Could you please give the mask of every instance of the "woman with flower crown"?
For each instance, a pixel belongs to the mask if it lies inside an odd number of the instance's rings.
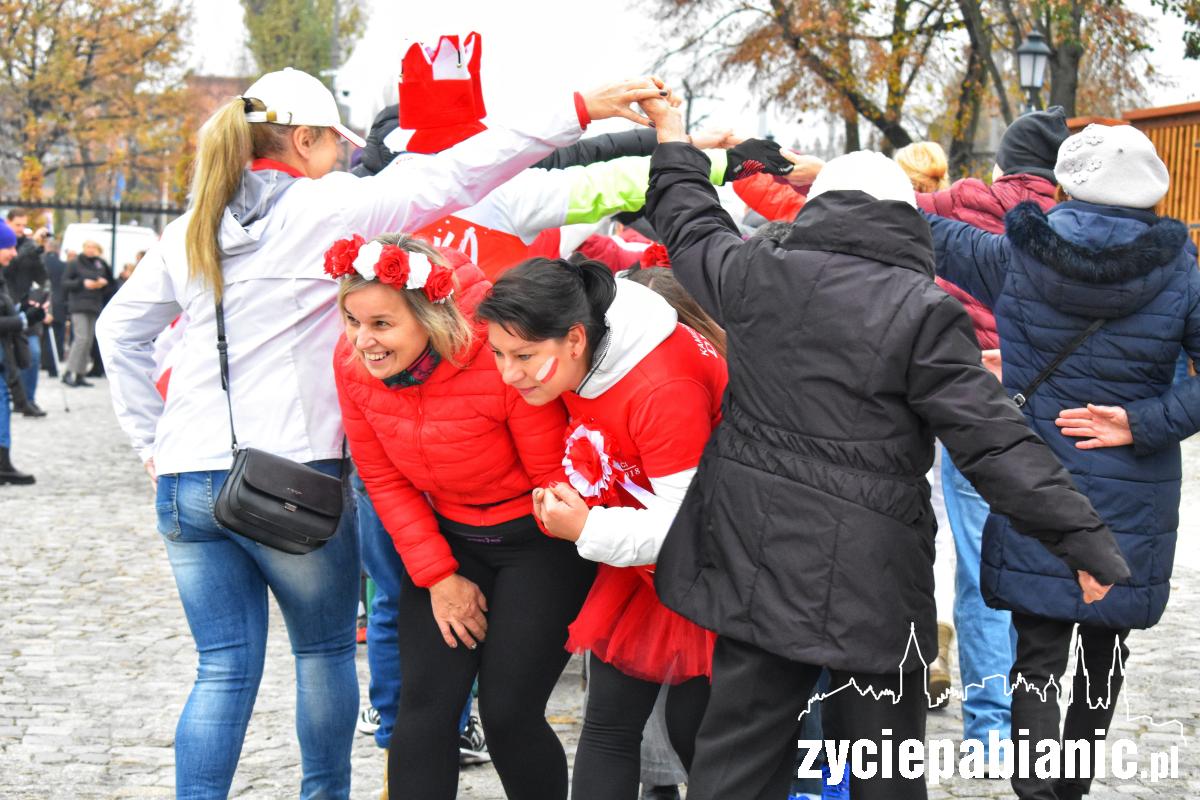
[[[726,379],[726,361],[708,339],[678,321],[674,308],[651,288],[617,278],[600,262],[533,259],[502,275],[476,314],[488,323],[488,338],[501,378],[535,408],[564,402],[570,417],[562,461],[568,481],[544,484],[534,491],[534,512],[550,535],[574,542],[581,557],[600,563],[595,583],[571,628],[568,650],[591,652],[589,692],[584,724],[574,764],[573,800],[628,800],[638,793],[640,737],[661,685],[668,682],[667,723],[672,745],[689,769],[695,734],[707,703],[713,635],[667,609],[658,600],[652,583],[655,559],[719,416]]]
[[[544,716],[547,700],[569,656],[563,647],[569,624],[580,608],[596,569],[566,542],[542,535],[532,515],[531,489],[562,475],[561,446],[566,418],[561,402],[530,406],[495,372],[483,329],[473,319],[474,308],[490,286],[479,269],[456,250],[435,249],[419,239],[388,234],[366,243],[359,237],[338,242],[327,253],[326,270],[341,282],[338,296],[346,331],[334,354],[334,369],[347,439],[364,484],[405,565],[398,624],[404,672],[396,725],[389,745],[388,784],[408,796],[439,800],[457,795],[459,721],[462,704],[478,672],[481,716],[495,765],[509,799],[565,800],[568,791],[564,750]]]
[[[297,556],[260,545],[216,523],[212,508],[231,468],[230,416],[242,445],[300,462],[336,477],[343,472],[343,433],[329,360],[341,329],[334,284],[322,273],[322,254],[337,237],[356,231],[371,237],[389,230],[416,229],[471,204],[555,148],[575,141],[590,120],[614,116],[643,119],[627,106],[640,98],[670,94],[650,79],[620,82],[585,94],[530,92],[533,111],[515,127],[496,125],[434,157],[394,163],[368,179],[335,172],[342,136],[361,146],[363,141],[341,125],[334,97],[318,79],[292,68],[269,73],[216,111],[200,131],[189,210],[169,225],[98,320],[97,335],[108,372],[116,415],[157,487],[157,518],[199,659],[196,679],[175,731],[176,793],[181,800],[227,797],[263,673],[270,594],[282,609],[296,663],[296,726],[301,754],[300,798],[349,798],[351,755],[358,704],[354,635],[360,560],[351,504],[345,503],[340,531],[320,550]],[[153,386],[154,341],[182,311],[188,318],[166,403]],[[224,318],[228,344],[228,395],[223,387],[216,344],[218,302]]]

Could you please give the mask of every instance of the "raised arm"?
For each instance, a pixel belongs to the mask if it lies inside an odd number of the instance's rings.
[[[508,219],[510,229],[528,243],[544,230],[571,224],[597,222],[614,213],[641,209],[646,201],[651,159],[647,157],[627,157],[605,162],[556,170],[529,169],[500,187],[488,197]],[[722,183],[727,158],[724,150],[710,152],[711,164],[708,178],[714,183]]]
[[[488,193],[558,147],[575,142],[590,120],[619,116],[641,121],[641,117],[629,109],[629,104],[665,93],[648,79],[622,82],[547,104],[549,111],[514,127],[496,125],[436,155],[419,158],[398,158],[376,175],[360,179],[347,173],[332,173],[318,181],[326,203],[342,209],[342,227],[369,238],[387,231],[414,231],[452,212],[476,204]]]
[[[990,233],[965,223],[922,212],[930,225],[934,242],[935,265],[937,275],[960,287],[989,308],[994,307],[1004,285],[1011,257],[1011,245],[1005,236]]]
[[[569,167],[587,165],[630,156],[648,156],[652,154],[657,143],[657,136],[655,131],[649,127],[622,132],[603,134],[582,139],[574,144],[558,148],[550,155],[532,166],[541,169],[564,169]]]

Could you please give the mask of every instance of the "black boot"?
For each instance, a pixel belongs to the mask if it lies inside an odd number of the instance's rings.
[[[33,401],[27,401],[26,405],[21,410],[22,414],[27,417],[43,417],[47,416],[47,412],[42,409]]]
[[[77,385],[76,380],[74,373],[68,371],[64,371],[61,378],[62,382],[68,386],[72,386],[73,387]]]
[[[641,796],[642,800],[679,800],[680,794],[677,786],[673,785],[655,786],[651,786],[643,783]]]
[[[20,472],[13,466],[10,460],[9,451],[9,447],[0,447],[0,484],[10,483],[9,484],[27,485],[34,484],[35,480],[34,476]]]

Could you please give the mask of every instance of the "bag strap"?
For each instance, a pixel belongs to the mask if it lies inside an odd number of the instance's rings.
[[[1059,353],[1057,357],[1040,372],[1023,392],[1018,392],[1012,399],[1019,409],[1023,407],[1044,381],[1059,368],[1064,361],[1089,337],[1099,329],[1104,323],[1105,319],[1095,319],[1087,328],[1082,331]]]
[[[219,357],[222,388],[226,395],[230,423],[231,439],[231,449],[236,454],[238,448],[234,425],[230,389],[228,351],[222,302],[218,300],[215,305],[217,336],[217,348]]]

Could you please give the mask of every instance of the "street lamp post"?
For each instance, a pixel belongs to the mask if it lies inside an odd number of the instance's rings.
[[[1032,30],[1017,49],[1018,66],[1020,86],[1025,91],[1027,98],[1024,114],[1041,108],[1040,93],[1044,83],[1045,71],[1049,57],[1053,54],[1042,33]]]

